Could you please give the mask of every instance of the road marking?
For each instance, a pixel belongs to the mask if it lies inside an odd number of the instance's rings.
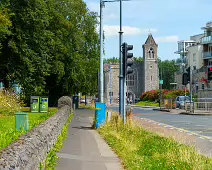
[[[180,132],[186,133],[188,135],[193,136],[193,135],[198,137],[200,139],[206,139],[210,141],[211,143],[212,141],[212,137],[200,135],[200,134],[190,131],[185,129],[179,128],[169,125],[162,123],[157,122],[146,118],[141,118],[146,121],[151,122],[154,124],[161,125],[166,128],[170,129],[174,129],[179,131]],[[202,131],[197,131],[200,133],[202,133]],[[206,126],[204,125],[198,125],[201,126]]]
[[[211,139],[211,137],[205,136],[201,136],[207,139]]]
[[[205,127],[205,125],[195,125],[198,127]]]

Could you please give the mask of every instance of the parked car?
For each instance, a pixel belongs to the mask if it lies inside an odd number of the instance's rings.
[[[85,99],[83,98],[81,98],[80,101],[80,103],[85,103]]]
[[[190,101],[190,97],[188,96],[177,96],[176,99],[175,104],[176,102],[176,108],[177,108],[181,109],[185,107],[185,103],[191,102]],[[192,101],[191,101],[192,103],[194,102]]]

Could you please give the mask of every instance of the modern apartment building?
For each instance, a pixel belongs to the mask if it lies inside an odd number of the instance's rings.
[[[202,30],[204,30],[204,37],[201,38],[201,43],[203,47],[203,60],[204,66],[206,66],[211,67],[212,65],[212,21],[210,22],[208,22],[205,27],[202,27]]]
[[[182,73],[185,72],[188,67],[190,67],[192,71],[192,88],[194,93],[199,94],[197,93],[203,91],[207,90],[210,91],[212,83],[211,79],[212,80],[212,22],[208,22],[205,27],[202,27],[202,30],[204,30],[204,33],[196,35],[190,37],[190,40],[186,41],[179,41],[178,44],[178,51],[174,53],[176,54],[180,54],[180,58],[182,62],[180,64],[180,69],[175,75],[175,80],[177,84],[176,88],[179,89],[185,88],[182,84]],[[185,87],[190,89],[189,84]],[[211,94],[210,98],[211,96],[212,98],[212,92]]]

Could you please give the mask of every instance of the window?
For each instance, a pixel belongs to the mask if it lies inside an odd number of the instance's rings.
[[[196,53],[194,53],[193,56],[193,61],[196,61]]]
[[[135,86],[135,75],[134,74],[130,75],[132,74],[128,75],[127,74],[126,84],[128,87],[132,87]]]
[[[153,48],[150,48],[149,53],[148,51],[149,58],[154,58],[154,52]]]
[[[151,82],[152,80],[152,75],[151,77]]]
[[[193,70],[196,70],[196,66],[193,66]]]

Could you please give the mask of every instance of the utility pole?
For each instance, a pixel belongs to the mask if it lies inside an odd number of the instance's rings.
[[[125,101],[124,100],[124,84],[123,69],[123,63],[122,48],[122,33],[123,35],[122,26],[122,0],[120,0],[120,24],[119,39],[119,53],[120,65],[120,69],[119,84],[119,112],[122,116],[124,118],[125,111],[124,110]]]
[[[100,102],[103,103],[104,101],[104,83],[103,81],[104,77],[103,73],[104,69],[103,66],[104,68],[103,61],[103,14],[102,9],[104,6],[104,2],[101,0],[100,1]]]
[[[192,103],[191,105],[192,99],[192,67],[190,65],[190,114],[192,111],[192,106],[191,108]]]
[[[113,94],[112,85],[112,67],[110,63],[110,104],[112,104],[112,98]]]
[[[162,82],[160,82],[160,108],[161,110],[162,97]],[[164,80],[162,78],[162,61],[161,64],[161,72],[160,81]]]

